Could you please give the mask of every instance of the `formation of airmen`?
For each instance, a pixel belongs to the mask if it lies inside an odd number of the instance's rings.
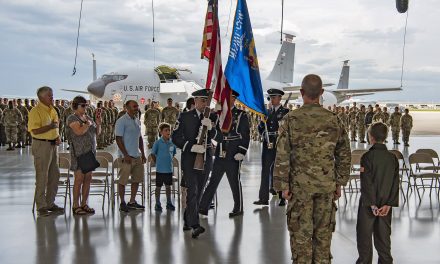
[[[355,101],[352,107],[346,106],[346,107],[334,105],[332,111],[337,114],[339,118],[345,126],[352,142],[367,143],[368,139],[366,136],[366,132],[372,123],[381,122],[387,125],[388,129],[391,129],[393,144],[396,145],[400,144],[399,139],[400,130],[402,132],[402,140],[405,146],[409,146],[409,136],[414,123],[408,109],[405,109],[403,115],[399,107],[395,107],[394,112],[390,114],[387,107],[381,108],[377,103],[373,109],[373,105],[368,105],[368,110],[365,104],[358,108]]]
[[[387,107],[382,108],[378,105],[373,106],[371,105],[358,107],[355,101],[352,107],[348,106],[333,106],[332,111],[337,113],[343,124],[344,124],[352,142],[367,143],[368,139],[366,132],[371,124],[377,122],[382,122],[386,124],[391,131],[393,144],[400,144],[399,140],[400,132],[402,133],[402,140],[405,146],[409,146],[409,138],[413,125],[413,121],[408,109],[405,109],[403,113],[399,107],[395,107],[394,112],[390,114]],[[28,113],[36,104],[36,100],[32,99],[14,99],[0,98],[0,146],[8,145],[7,150],[13,150],[17,148],[24,148],[31,145],[32,139],[27,129]],[[145,106],[144,123],[149,149],[159,136],[158,131],[158,127],[161,122],[165,122],[171,125],[173,130],[178,117],[182,113],[178,104],[173,105],[173,99],[168,97],[167,106],[161,109],[158,102],[149,100]],[[111,100],[106,102],[99,101],[96,107],[88,102],[87,113],[91,117],[95,118],[97,114],[102,115],[102,125],[103,133],[97,138],[98,149],[103,149],[113,144],[115,140],[114,131],[114,126],[117,119],[125,113],[125,110],[118,110],[113,101]],[[68,100],[55,100],[54,106],[60,118],[60,130],[61,138],[63,142],[67,141],[65,125],[67,117],[73,113]],[[264,142],[266,140],[261,131],[262,120],[260,115],[251,112],[247,112],[249,117],[250,139],[254,141]],[[293,104],[288,106],[284,106],[286,113],[294,109]],[[271,104],[266,105],[270,111]],[[236,106],[241,110],[241,106]]]

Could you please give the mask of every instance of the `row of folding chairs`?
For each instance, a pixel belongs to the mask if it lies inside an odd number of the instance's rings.
[[[419,199],[421,202],[421,197],[420,190],[423,190],[423,193],[428,187],[430,191],[429,194],[430,198],[433,190],[437,189],[437,194],[440,199],[440,161],[437,152],[431,149],[419,149],[414,153],[410,154],[408,159],[410,168],[410,178],[413,179],[413,184],[414,188],[417,193]]]
[[[410,191],[415,190],[420,200],[421,200],[420,190],[430,189],[430,197],[433,189],[436,189],[440,196],[440,176],[439,172],[440,168],[440,160],[438,155],[433,149],[420,149],[409,156],[407,164],[402,153],[398,150],[388,150],[395,155],[399,162],[400,182],[400,189],[405,194],[403,187],[403,183],[406,183],[406,196],[402,195],[406,201]],[[347,187],[343,187],[345,198],[347,198],[346,194],[360,192],[360,185],[358,188],[358,184],[360,180],[360,163],[362,155],[368,151],[356,149],[351,152],[351,166],[349,182]]]
[[[119,182],[117,175],[122,163],[122,158],[116,158],[116,160],[110,152],[97,152],[97,160],[100,165],[92,174],[92,177],[90,193],[91,196],[102,196],[102,210],[104,208],[107,196],[107,203],[112,205],[112,209],[114,207],[116,199],[119,201],[117,186]],[[71,163],[70,164],[71,154],[68,152],[59,152],[59,158],[60,178],[58,184],[59,187],[57,196],[64,197],[64,208],[66,208],[68,199],[70,207],[72,206],[72,192],[74,172],[70,171]],[[156,166],[151,155],[148,157],[147,168],[147,184],[149,197],[154,195],[155,179],[156,174],[155,169]],[[178,161],[175,157],[173,160],[173,181],[172,192],[174,196],[177,195],[180,203],[180,189],[178,185],[180,181],[180,166]],[[145,203],[146,194],[145,179],[140,185],[140,189],[136,195],[141,197],[141,202],[143,206]],[[131,195],[131,188],[127,187],[126,195]],[[33,213],[35,209],[35,193],[32,211]],[[129,187],[131,184],[131,180],[130,178],[128,185]]]

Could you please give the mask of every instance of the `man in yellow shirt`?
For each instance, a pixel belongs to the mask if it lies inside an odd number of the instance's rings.
[[[53,212],[60,213],[64,213],[64,208],[59,207],[54,203],[58,188],[58,183],[60,175],[58,164],[58,157],[57,146],[61,143],[59,135],[59,121],[57,113],[53,106],[53,92],[50,87],[44,86],[38,89],[37,94],[39,102],[29,113],[28,122],[28,130],[33,138],[32,143],[32,154],[34,157],[34,164],[36,172],[36,179],[35,200],[39,216],[46,216]]]

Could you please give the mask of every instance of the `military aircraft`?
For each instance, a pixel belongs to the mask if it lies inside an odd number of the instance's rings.
[[[300,96],[300,86],[292,86],[294,69],[295,45],[293,41],[295,36],[290,34],[285,34],[285,39],[282,44],[279,54],[271,73],[269,75],[266,80],[263,80],[263,87],[265,91],[271,88],[275,88],[280,89],[286,92],[282,100],[295,100],[297,103],[301,101]],[[349,89],[349,70],[350,72],[349,60],[344,61],[338,85],[336,89],[326,88],[321,99],[321,103],[326,107],[338,104],[348,99],[355,97],[369,95],[380,92],[401,91],[402,87],[386,88],[376,88],[354,89]],[[329,87],[335,85],[331,83],[324,83],[323,87]]]
[[[348,64],[349,60],[344,60],[342,69],[337,88],[333,89],[326,88],[321,98],[321,102],[325,107],[339,104],[346,100],[356,97],[375,94],[375,93],[382,92],[401,91],[403,87],[381,88],[369,88],[349,89],[349,75],[350,67]],[[289,87],[284,87],[283,89],[286,93],[283,99],[287,99],[290,93],[294,93],[295,97],[299,96],[301,86],[291,86]]]
[[[152,69],[144,68],[128,68],[104,74],[99,78],[89,84],[86,91],[82,91],[63,89],[65,91],[88,94],[92,95],[96,99],[107,101],[113,100],[117,106],[128,100],[134,100],[144,106],[148,99],[160,102],[164,104],[169,97],[173,98],[177,102],[184,102],[190,95],[193,91],[202,89],[203,85],[201,85],[202,81],[197,81],[197,77],[188,69],[179,69],[164,65]]]

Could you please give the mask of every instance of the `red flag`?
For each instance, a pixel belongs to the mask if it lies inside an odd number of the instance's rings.
[[[221,44],[219,23],[217,13],[217,0],[211,0],[208,4],[208,12],[206,17],[211,17],[212,25],[211,30],[209,35],[207,34],[208,30],[205,24],[205,33],[206,39],[209,39],[211,45],[209,49],[204,49],[203,56],[209,59],[209,64],[206,85],[206,89],[214,89],[213,97],[217,103],[216,110],[218,111],[219,119],[219,124],[223,132],[229,132],[232,121],[231,104],[231,100],[232,92],[224,74],[223,75],[221,52]],[[211,16],[208,15],[211,9]],[[205,36],[204,38],[204,44],[205,42]]]

